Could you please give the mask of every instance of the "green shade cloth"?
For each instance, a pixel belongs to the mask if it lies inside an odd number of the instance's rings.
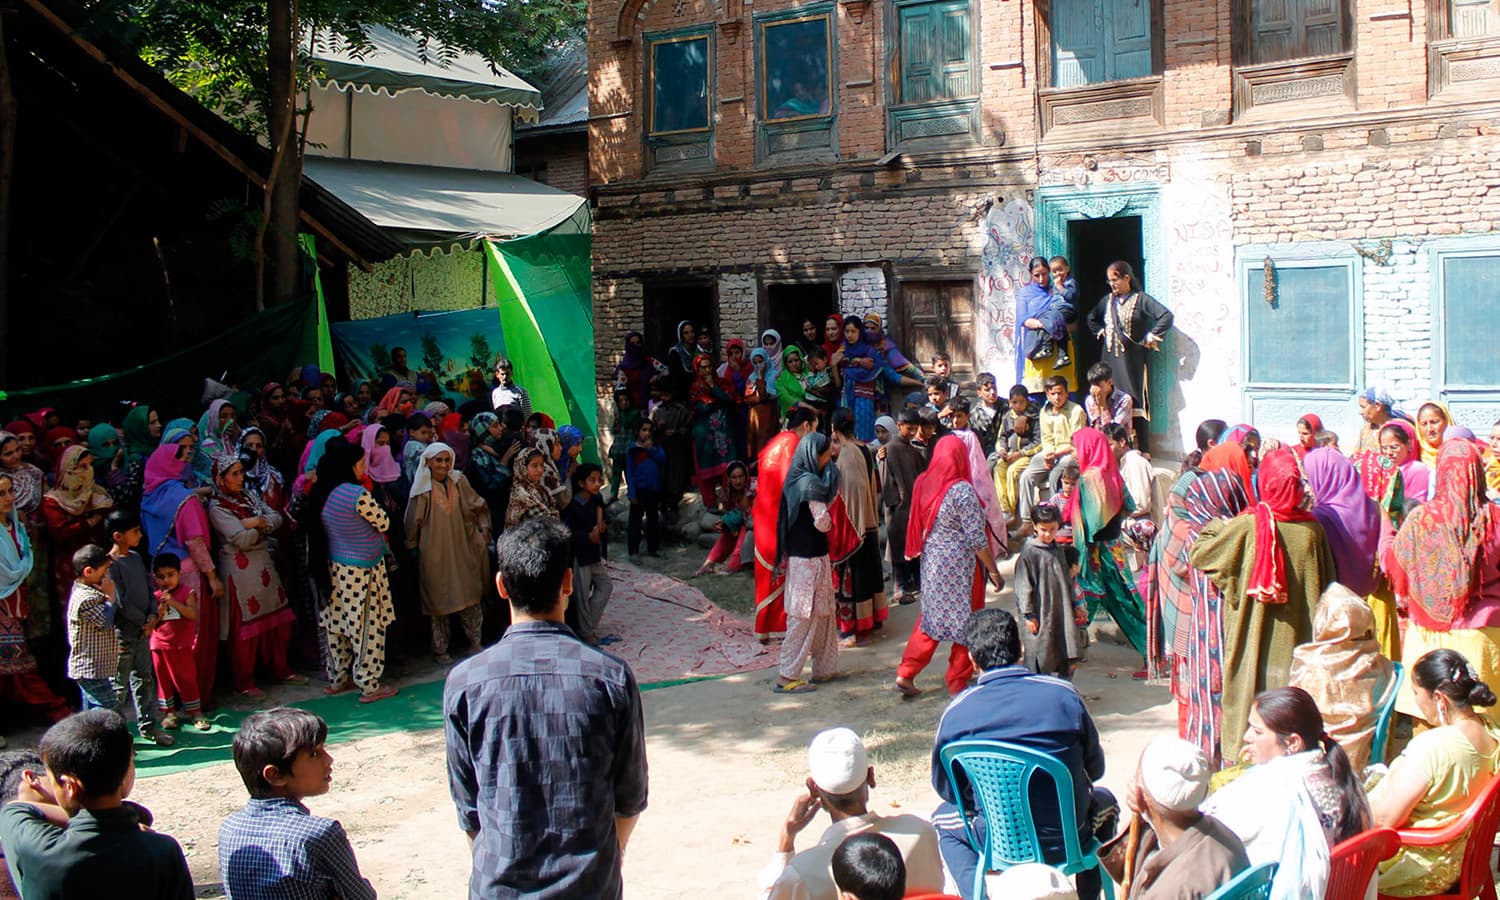
[[[585,202],[583,198],[515,174],[453,168],[330,158],[308,157],[304,162],[304,174],[398,239],[413,245],[431,245],[487,237],[501,239],[534,235],[567,223]]]
[[[314,261],[312,269],[316,300],[316,337],[318,361],[321,372],[330,373],[336,371],[330,326],[319,268]],[[302,233],[300,240],[304,251],[310,259],[316,261],[316,248],[314,235]]]
[[[445,681],[440,679],[402,687],[396,697],[370,704],[359,704],[357,691],[331,697],[320,696],[290,705],[315,713],[329,724],[327,744],[335,744],[397,732],[429,730],[443,728],[442,698]],[[208,732],[200,732],[188,725],[174,732],[178,744],[168,749],[136,742],[136,764],[138,777],[169,775],[232,761],[232,742],[241,722],[251,711],[222,711],[213,716],[214,728]],[[648,683],[639,687],[644,692],[697,682],[722,679],[726,674]]]
[[[473,53],[457,52],[431,41],[424,54],[416,39],[382,26],[371,26],[364,29],[371,48],[354,51],[337,37],[324,32],[318,36],[310,56],[322,67],[324,78],[339,88],[372,88],[394,94],[406,90],[417,89],[435,95],[493,102],[522,108],[519,116],[534,121],[542,105],[541,92],[521,78]]]

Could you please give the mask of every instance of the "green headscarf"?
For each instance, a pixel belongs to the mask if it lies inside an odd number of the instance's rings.
[[[112,423],[105,422],[93,426],[89,431],[87,437],[87,446],[96,464],[109,462],[120,452],[119,435]]]
[[[805,381],[805,368],[803,374],[792,373],[786,362],[793,357],[803,359],[802,351],[794,345],[787,347],[783,354],[783,363],[780,373],[776,378],[775,385],[780,414],[783,420],[790,409],[804,398],[806,390]]]
[[[145,460],[156,449],[158,441],[150,435],[149,421],[151,408],[142,403],[134,407],[126,415],[123,421],[124,445],[128,461]]]

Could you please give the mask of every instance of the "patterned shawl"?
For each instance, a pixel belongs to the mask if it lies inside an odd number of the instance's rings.
[[[1468,442],[1456,441],[1444,445],[1439,455],[1436,495],[1413,514],[1398,532],[1392,549],[1402,573],[1392,573],[1396,590],[1408,598],[1412,619],[1425,628],[1446,632],[1464,615],[1476,591],[1481,564],[1480,555],[1494,523],[1494,509],[1487,501],[1482,467],[1478,450]]]
[[[1313,521],[1312,513],[1302,508],[1305,492],[1295,456],[1289,449],[1281,448],[1267,455],[1259,467],[1258,502],[1244,515],[1253,515],[1255,520],[1255,550],[1250,581],[1246,589],[1246,597],[1265,603],[1285,603],[1288,599],[1286,580],[1287,563],[1275,523]]]
[[[1180,656],[1188,652],[1189,635],[1185,623],[1189,621],[1193,604],[1193,569],[1190,563],[1190,554],[1204,527],[1212,521],[1228,519],[1240,514],[1251,503],[1243,482],[1234,472],[1189,470],[1177,479],[1168,497],[1163,525],[1153,546],[1148,562],[1151,570],[1147,589],[1157,595],[1163,626],[1156,638],[1164,642],[1170,637],[1172,654]]]
[[[1085,427],[1073,433],[1072,442],[1079,467],[1079,486],[1067,499],[1063,517],[1073,528],[1081,543],[1087,543],[1091,535],[1085,524],[1090,521],[1100,527],[1111,521],[1124,507],[1124,483],[1108,440],[1101,430]]]
[[[28,462],[22,461],[17,468],[8,470],[0,469],[12,479],[15,495],[16,509],[29,514],[36,510],[46,489],[45,476],[40,469]],[[0,431],[0,449],[10,442],[20,440],[12,431]]]
[[[962,441],[950,434],[940,438],[933,447],[927,467],[916,479],[913,485],[909,520],[904,551],[907,560],[920,556],[948,491],[956,482],[970,482],[970,466],[968,449]]]
[[[86,447],[74,444],[64,450],[58,462],[54,488],[46,493],[69,516],[83,516],[92,512],[110,509],[114,504],[112,498],[104,489],[96,484],[93,466],[80,461],[90,453]]]

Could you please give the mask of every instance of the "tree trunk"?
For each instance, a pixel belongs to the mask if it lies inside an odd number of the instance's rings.
[[[267,118],[276,154],[267,187],[269,198],[265,238],[269,244],[266,250],[270,299],[272,305],[294,300],[300,292],[302,262],[298,241],[302,163],[300,142],[292,127],[296,109],[296,48],[299,17],[296,0],[268,0],[269,48],[268,52],[270,107]]]
[[[8,248],[11,215],[11,198],[14,173],[18,104],[13,92],[9,70],[4,25],[5,17],[0,13],[0,388],[8,383],[8,360],[7,347],[10,342],[4,338],[9,335],[8,320],[9,287]]]

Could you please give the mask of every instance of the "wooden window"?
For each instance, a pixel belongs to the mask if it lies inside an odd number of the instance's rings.
[[[971,97],[977,94],[971,61],[973,54],[969,5],[967,0],[942,0],[938,2],[912,4],[898,8],[900,51],[899,103],[922,103]]]
[[[973,281],[909,281],[900,283],[900,298],[902,318],[902,348],[910,359],[926,368],[936,352],[946,352],[950,357],[953,367],[953,379],[963,384],[972,382],[976,376],[973,298]]]
[[[1250,386],[1289,386],[1352,387],[1354,383],[1354,343],[1355,325],[1352,263],[1311,260],[1285,260],[1273,262],[1273,289],[1268,297],[1264,264],[1249,262],[1245,267],[1247,380]]]
[[[1475,38],[1493,35],[1500,33],[1500,0],[1450,0],[1446,3],[1448,18],[1446,36],[1454,38]]]
[[[1440,326],[1442,353],[1442,380],[1445,387],[1493,389],[1500,386],[1500,355],[1494,351],[1494,312],[1500,305],[1500,254],[1490,250],[1489,255],[1439,255],[1439,291],[1437,320]]]
[[[763,119],[768,122],[783,122],[832,115],[834,94],[832,83],[830,14],[822,14],[759,23],[761,109]]]
[[[657,38],[650,41],[650,59],[651,99],[649,131],[651,135],[667,135],[709,131],[711,127],[711,112],[709,102],[709,74],[711,70],[711,51],[709,37],[706,33]]]
[[[1052,0],[1050,14],[1052,86],[1060,88],[1081,86],[1149,76],[1155,72],[1153,48],[1152,0]]]
[[[1338,55],[1350,52],[1352,44],[1352,16],[1349,6],[1350,0],[1241,0],[1237,65],[1250,65]]]

